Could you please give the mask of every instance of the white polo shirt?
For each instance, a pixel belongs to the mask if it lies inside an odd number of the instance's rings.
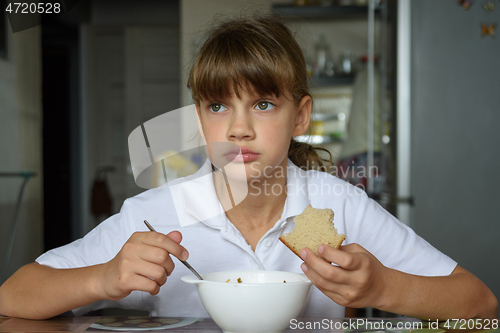
[[[124,202],[120,212],[104,221],[84,237],[69,244],[49,251],[35,260],[39,263],[56,268],[72,268],[93,265],[107,262],[113,258],[132,234],[137,231],[148,231],[143,221],[148,220],[158,232],[166,234],[177,229],[183,234],[182,244],[190,253],[189,262],[200,274],[218,271],[243,270],[277,270],[301,273],[301,260],[278,240],[279,236],[293,230],[293,217],[301,213],[309,203],[313,208],[331,208],[335,213],[334,223],[338,232],[347,235],[344,244],[358,243],[379,259],[385,266],[412,274],[427,276],[439,276],[450,275],[457,263],[433,247],[377,204],[361,190],[329,174],[313,170],[305,171],[297,167],[288,158],[287,167],[287,196],[282,216],[258,243],[254,252],[236,227],[229,221],[224,213],[204,221],[180,227],[179,218],[196,218],[197,202],[190,202],[189,195],[184,196],[184,210],[176,213],[170,191],[167,186],[147,191]],[[149,311],[152,316],[186,316],[209,317],[200,300],[195,286],[183,283],[180,278],[192,273],[174,258],[176,266],[157,296],[152,296],[147,292],[135,291],[120,301],[101,301],[73,310],[77,316],[103,307],[116,307]],[[313,317],[344,317],[344,308],[335,303],[313,285],[305,306],[300,316]],[[216,200],[213,181],[199,182],[197,189],[210,201]],[[200,170],[191,176],[194,180],[200,172],[206,174],[211,172],[211,165],[208,159]]]

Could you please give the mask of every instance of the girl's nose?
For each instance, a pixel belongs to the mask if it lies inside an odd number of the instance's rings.
[[[235,111],[231,116],[229,120],[230,122],[229,127],[227,133],[227,138],[230,140],[249,140],[255,138],[255,133],[252,122],[251,117],[247,112],[241,111]]]

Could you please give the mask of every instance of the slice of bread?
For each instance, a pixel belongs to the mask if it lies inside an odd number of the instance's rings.
[[[300,251],[306,247],[310,249],[319,257],[321,257],[317,251],[318,246],[322,244],[327,244],[332,247],[338,249],[345,238],[345,235],[338,233],[333,223],[334,213],[331,209],[320,209],[312,208],[309,204],[302,213],[294,218],[295,225],[293,231],[287,234],[283,234],[279,239],[291,250],[298,256],[300,257]]]

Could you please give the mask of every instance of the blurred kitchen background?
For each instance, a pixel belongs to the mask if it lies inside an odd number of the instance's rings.
[[[500,41],[494,30],[500,21],[500,2],[480,1],[440,0],[168,0],[88,0],[78,2],[69,12],[57,18],[43,18],[43,25],[13,33],[6,15],[0,15],[0,243],[1,283],[23,265],[33,261],[41,253],[81,237],[107,217],[118,212],[124,200],[143,191],[134,183],[126,140],[132,130],[153,117],[193,103],[186,85],[189,66],[214,18],[224,19],[236,14],[256,11],[286,17],[306,55],[311,91],[315,99],[310,136],[297,138],[326,148],[331,152],[335,165],[331,172],[365,189],[369,195],[432,244],[483,280],[500,299],[500,194],[499,113]],[[190,138],[195,119],[181,115],[168,135]],[[180,151],[192,148],[184,145],[175,148]],[[374,173],[361,172],[368,165]]]

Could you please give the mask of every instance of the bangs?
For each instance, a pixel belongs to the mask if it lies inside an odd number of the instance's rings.
[[[238,31],[227,31],[218,34],[217,38],[210,38],[203,46],[193,66],[188,83],[193,98],[198,105],[201,100],[215,100],[219,101],[230,97],[233,93],[241,99],[241,90],[262,95],[274,95],[278,97],[288,91],[294,91],[293,83],[296,75],[293,70],[294,66],[291,60],[292,55],[284,46],[279,44],[275,39],[265,36],[249,26],[247,29]]]

